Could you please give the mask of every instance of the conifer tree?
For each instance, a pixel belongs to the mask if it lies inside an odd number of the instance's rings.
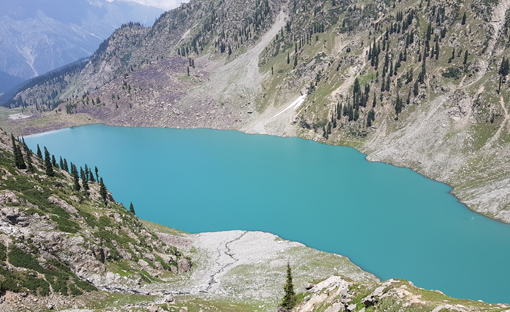
[[[68,172],[69,172],[69,169],[68,164],[66,159],[64,157],[64,168],[63,169]]]
[[[464,11],[464,14],[462,18],[462,23],[460,24],[465,25],[466,21],[466,14]]]
[[[287,64],[290,64],[290,56],[288,52],[287,57]]]
[[[129,211],[135,215],[135,212],[133,203],[131,201]]]
[[[91,169],[89,167],[89,176],[90,182],[95,183],[93,182],[97,182],[96,181],[93,174]]]
[[[41,150],[39,146],[39,144],[37,144],[37,156],[41,159],[43,158]]]
[[[26,169],[26,165],[23,158],[23,153],[22,155],[21,149],[19,145],[16,145],[15,140],[13,135],[11,133],[11,138],[13,151],[15,163],[15,166],[19,169]]]
[[[464,56],[463,66],[464,65],[468,64],[467,63],[468,57],[468,52],[466,49]]]
[[[99,181],[98,170],[97,166],[95,166],[96,181]]]
[[[80,175],[82,180],[82,184],[85,191],[89,190],[87,174],[85,172],[81,166],[80,169]]]
[[[58,163],[57,165],[56,159],[54,155],[51,156],[52,160],[52,166],[58,168]]]
[[[77,171],[75,171],[71,170],[73,171],[72,176],[73,174],[74,184],[74,190],[79,191],[80,191],[81,187],[81,185],[79,183],[79,179]]]
[[[500,67],[499,74],[504,77],[508,75],[510,70],[510,63],[508,58],[503,57],[503,59]]]
[[[107,199],[107,190],[105,185],[104,184],[102,176],[100,179],[100,194],[104,202],[106,203]]]
[[[416,80],[414,84],[413,91],[414,96],[417,96],[419,93],[419,89],[418,80]]]
[[[281,306],[286,309],[291,309],[295,307],[297,300],[296,293],[295,295],[290,265],[288,262],[287,269],[287,281],[284,287],[284,297],[283,297]]]
[[[65,170],[65,169],[62,157],[60,155],[59,165],[61,169]]]
[[[45,165],[45,171],[47,176],[52,177],[55,175],[53,170],[53,166],[52,166],[50,153],[48,151],[46,147],[44,147],[45,159],[44,157]]]
[[[33,165],[31,156],[31,152],[30,149],[27,153],[27,158],[28,170],[29,172],[34,173],[35,171],[35,167]]]

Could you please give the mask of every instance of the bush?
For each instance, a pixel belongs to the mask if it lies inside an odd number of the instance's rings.
[[[34,270],[42,273],[44,270],[33,256],[21,250],[16,247],[14,247],[8,254],[9,264],[10,262],[13,266],[20,267],[21,267]]]
[[[75,284],[69,284],[69,287],[71,291],[71,295],[75,296],[82,295],[83,293],[83,292],[76,288]]]
[[[78,223],[75,222],[64,217],[60,217],[55,215],[51,217],[52,221],[56,222],[58,230],[69,233],[76,233],[78,232],[80,228],[78,224]]]
[[[6,261],[6,246],[4,246],[4,245],[0,243],[0,261]]]
[[[462,75],[463,72],[462,72],[461,68],[457,67],[450,67],[445,70],[447,71],[442,73],[442,76],[446,78],[450,78],[459,79]]]
[[[74,282],[76,285],[78,287],[83,290],[87,292],[96,291],[97,291],[97,288],[89,283],[85,281],[83,281],[77,278],[74,278]]]

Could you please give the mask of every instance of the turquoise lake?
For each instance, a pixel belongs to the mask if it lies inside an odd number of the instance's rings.
[[[62,156],[79,166],[96,166],[115,199],[128,207],[133,202],[137,215],[141,218],[189,232],[223,231],[232,229],[267,231],[314,248],[347,256],[356,264],[384,280],[392,278],[406,279],[423,288],[438,289],[451,296],[495,303],[510,301],[510,226],[473,213],[449,193],[451,187],[426,178],[408,169],[365,161],[365,155],[347,147],[329,146],[297,138],[284,138],[262,135],[249,135],[234,131],[221,131],[202,129],[127,128],[92,125],[61,130],[24,138],[34,152],[37,144],[44,146],[57,157]]]

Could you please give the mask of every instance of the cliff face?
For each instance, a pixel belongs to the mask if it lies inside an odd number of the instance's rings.
[[[329,144],[351,145],[368,154],[368,159],[409,167],[427,176],[452,185],[454,193],[474,211],[510,223],[509,204],[508,102],[510,98],[508,83],[509,1],[470,1],[459,3],[438,0],[386,2],[382,1],[264,1],[244,2],[228,1],[193,1],[165,14],[150,29],[133,25],[117,30],[101,47],[84,68],[34,84],[17,94],[10,106],[25,105],[32,118],[5,123],[21,133],[47,130],[78,124],[101,122],[110,125],[229,129],[286,136],[299,136]]]

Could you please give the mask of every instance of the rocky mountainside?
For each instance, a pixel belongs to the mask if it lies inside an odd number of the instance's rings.
[[[138,22],[150,26],[163,11],[159,9],[142,5],[132,2],[107,1],[103,0],[97,1],[80,0],[76,1],[19,1],[1,0],[0,5],[2,9],[2,16],[0,22],[0,71],[13,76],[28,79],[42,74],[93,54],[102,41],[108,38],[115,29],[128,22]]]
[[[288,136],[299,136],[329,144],[350,145],[368,154],[368,159],[409,167],[427,176],[454,186],[453,193],[472,209],[489,217],[510,223],[509,154],[508,104],[510,99],[508,73],[510,12],[508,0],[451,2],[442,0],[364,1],[242,1],[231,0],[217,1],[195,0],[163,15],[152,28],[129,25],[118,30],[107,40],[82,69],[34,84],[17,94],[9,103],[10,107],[20,107],[34,117],[7,123],[9,128],[24,133],[94,122],[123,126],[204,127]]]
[[[146,286],[178,274],[190,271],[192,263],[189,257],[185,257],[177,248],[161,238],[121,204],[115,202],[101,182],[96,183],[91,170],[83,180],[51,164],[54,157],[43,160],[25,147],[24,143],[13,140],[3,131],[0,139],[0,307],[16,306],[16,297],[8,294],[17,294],[39,298],[50,306],[66,305],[66,296],[76,296],[100,290],[146,294],[153,292]],[[47,161],[54,171],[49,173]],[[80,167],[83,178],[85,172]]]

